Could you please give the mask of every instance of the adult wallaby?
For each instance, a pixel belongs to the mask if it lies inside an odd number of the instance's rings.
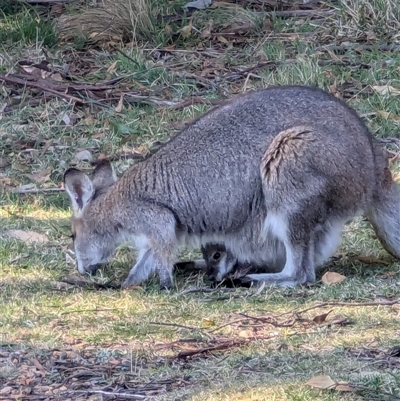
[[[144,161],[133,166],[117,181],[110,164],[105,162],[97,166],[91,179],[78,169],[68,169],[64,176],[65,188],[71,199],[73,213],[72,228],[78,270],[82,273],[92,271],[108,260],[119,244],[133,240],[138,250],[138,258],[122,287],[140,284],[152,273],[158,273],[161,287],[171,288],[173,284],[172,270],[178,248],[183,245],[200,246],[210,242],[223,243],[240,260],[247,260],[252,248],[242,240],[243,233],[260,223],[263,238],[276,237],[285,248],[285,264],[282,272],[248,276],[249,280],[260,280],[285,286],[315,281],[315,264],[317,259],[326,260],[339,245],[344,223],[359,213],[365,213],[386,250],[400,259],[400,192],[392,178],[386,156],[355,111],[333,96],[319,89],[300,86],[282,86],[246,93],[222,104],[203,115]]]

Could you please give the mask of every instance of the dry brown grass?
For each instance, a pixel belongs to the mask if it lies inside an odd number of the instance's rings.
[[[150,41],[156,32],[155,19],[156,12],[155,7],[155,2],[151,0],[102,0],[99,5],[95,7],[79,6],[72,10],[71,14],[67,16],[63,16],[59,21],[59,27],[63,38],[67,40],[74,38],[80,35],[93,41],[132,41],[136,42],[143,41]]]
[[[342,37],[360,39],[366,39],[373,40],[377,38],[398,42],[400,39],[400,2],[397,0],[342,0],[339,4],[340,11],[339,16],[335,21],[337,29],[337,36]]]

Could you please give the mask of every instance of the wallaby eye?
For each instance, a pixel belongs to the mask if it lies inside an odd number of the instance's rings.
[[[221,255],[219,252],[217,252],[213,254],[213,259],[216,261],[220,259]]]

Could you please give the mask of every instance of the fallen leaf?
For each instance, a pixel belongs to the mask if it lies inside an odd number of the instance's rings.
[[[314,317],[313,320],[315,323],[320,324],[324,322],[325,322],[326,318],[332,311],[332,310],[324,314],[319,315]]]
[[[4,157],[0,157],[0,168],[3,168],[11,164],[11,159],[9,157],[5,156]]]
[[[204,318],[203,321],[203,323],[207,326],[213,326],[215,325],[215,321],[213,320]]]
[[[354,389],[349,383],[342,381],[341,381],[337,383],[334,388],[336,391],[347,392],[353,392],[354,390]]]
[[[238,336],[242,338],[250,338],[254,336],[253,332],[250,330],[241,330],[240,332],[239,330]]]
[[[116,72],[116,67],[119,62],[119,60],[116,60],[115,62],[111,64],[109,68],[107,69],[107,73],[112,74],[114,74],[115,70]]]
[[[323,389],[328,389],[333,388],[336,384],[331,378],[330,376],[326,375],[319,375],[321,376],[316,376],[307,381],[305,384],[310,386],[314,388]]]
[[[115,358],[111,356],[108,360],[109,363],[113,365],[118,365],[122,362],[120,361]]]
[[[120,96],[120,98],[118,104],[115,109],[115,112],[120,113],[122,111],[123,107],[124,94],[122,93]]]
[[[396,275],[396,272],[392,271],[388,271],[390,272],[387,272],[383,274],[382,275],[381,277],[383,278],[387,278],[392,277]]]
[[[383,110],[379,110],[375,113],[378,115],[383,118],[383,119],[388,120],[390,115],[390,112],[388,112]]]
[[[68,126],[72,125],[71,122],[71,120],[69,116],[67,116],[69,115],[65,113],[63,116],[61,121],[66,125]]]
[[[93,157],[90,151],[86,150],[82,150],[75,155],[75,159],[78,161],[89,161],[93,159]]]
[[[218,38],[218,42],[219,41],[222,43],[229,45],[229,41],[224,37],[222,36],[218,36],[217,40]]]
[[[379,86],[380,85],[376,85],[371,87],[379,94],[383,96],[392,95],[400,95],[400,89],[389,85],[385,85]]]
[[[234,23],[230,24],[224,28],[221,32],[226,33],[231,33],[240,35],[241,34],[245,34],[253,30],[254,29],[254,25],[250,22],[247,22],[243,23]]]
[[[387,261],[383,260],[370,256],[356,256],[351,259],[353,261],[359,261],[363,263],[370,264],[378,264],[389,265],[391,264]]]
[[[203,30],[200,35],[202,39],[203,38],[207,38],[211,36],[212,29],[213,25],[213,20],[210,20],[208,23],[207,27],[203,29]]]
[[[184,9],[193,8],[200,9],[200,10],[208,8],[212,3],[212,0],[197,0],[190,2],[183,6]]]
[[[46,243],[49,241],[47,236],[33,231],[25,231],[16,229],[14,230],[9,230],[2,233],[1,235],[6,237],[13,238],[26,242],[27,244],[36,243]]]
[[[338,273],[334,272],[326,272],[322,277],[322,282],[327,285],[336,284],[342,282],[346,277]]]
[[[16,162],[12,164],[12,168],[15,170],[22,172],[25,172],[30,170],[30,167],[25,164],[21,164],[21,163]]]
[[[192,26],[192,22],[190,19],[189,25],[185,26],[184,27],[180,29],[180,33],[182,37],[186,38],[190,36],[191,34],[192,29],[193,25]]]
[[[4,387],[0,390],[0,394],[2,395],[6,395],[10,394],[13,389],[13,387],[7,386],[5,387]]]
[[[50,176],[52,171],[52,168],[50,167],[46,169],[41,171],[30,174],[25,174],[25,176],[38,183],[42,183],[46,182],[50,180]]]
[[[267,18],[263,21],[263,31],[267,32],[271,32],[273,29],[273,23],[271,19]]]
[[[63,80],[62,75],[61,77],[60,73],[57,73],[53,74],[51,78],[56,81],[58,82],[62,82]]]

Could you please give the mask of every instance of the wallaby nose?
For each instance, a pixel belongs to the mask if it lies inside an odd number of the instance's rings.
[[[87,273],[91,274],[89,275],[94,275],[99,268],[103,266],[103,264],[93,264],[95,265],[90,265],[90,266],[86,268]]]
[[[216,282],[217,280],[218,270],[214,268],[209,268],[207,271],[207,275],[210,281]]]

